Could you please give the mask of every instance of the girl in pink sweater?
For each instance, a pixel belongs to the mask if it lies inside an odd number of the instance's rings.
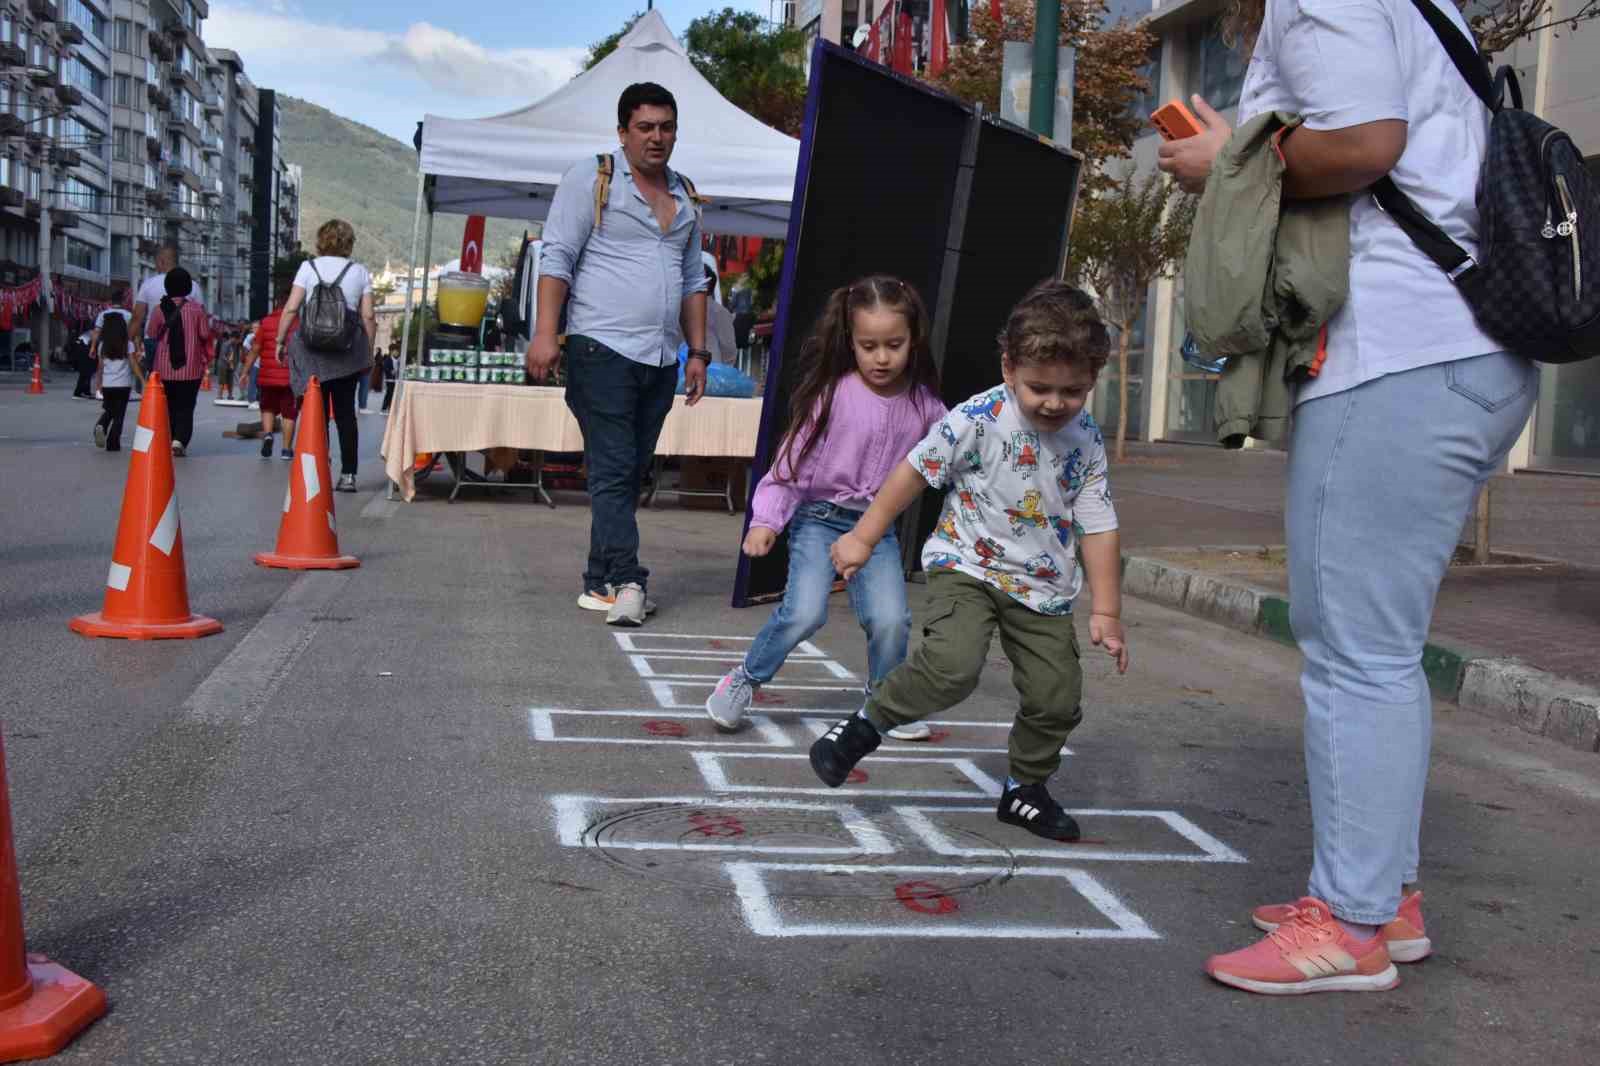
[[[752,496],[750,526],[742,550],[751,558],[768,554],[786,525],[789,529],[788,581],[782,602],[755,639],[744,660],[721,680],[705,705],[708,714],[719,728],[736,729],[759,687],[772,679],[793,649],[824,625],[835,572],[828,552],[835,540],[854,526],[888,475],[946,414],[928,344],[928,318],[921,297],[909,284],[888,276],[871,276],[834,291],[802,350],[802,377],[794,392],[790,425],[771,467]],[[850,602],[868,638],[869,688],[906,658],[910,626],[900,548],[891,531],[847,586]],[[919,722],[907,731],[890,731],[898,739],[924,739],[929,733]]]

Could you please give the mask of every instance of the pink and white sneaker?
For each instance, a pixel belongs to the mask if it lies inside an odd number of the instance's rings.
[[[1221,983],[1263,995],[1297,995],[1328,991],[1386,991],[1399,985],[1399,975],[1389,955],[1381,932],[1362,942],[1351,935],[1336,921],[1324,902],[1308,896],[1293,904],[1293,912],[1261,941],[1251,947],[1208,959],[1205,972]]]
[[[1398,963],[1411,963],[1421,961],[1431,954],[1431,940],[1427,937],[1421,909],[1422,893],[1417,891],[1402,898],[1396,918],[1382,927],[1381,932],[1392,961]],[[1291,916],[1298,904],[1284,903],[1257,907],[1252,913],[1252,922],[1257,928],[1270,933]]]

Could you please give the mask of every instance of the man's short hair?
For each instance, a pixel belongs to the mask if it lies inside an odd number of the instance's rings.
[[[675,120],[679,111],[674,97],[671,92],[661,85],[651,82],[630,84],[621,94],[618,104],[618,129],[625,129],[630,125],[633,114],[640,108],[646,106],[666,107],[672,109]]]

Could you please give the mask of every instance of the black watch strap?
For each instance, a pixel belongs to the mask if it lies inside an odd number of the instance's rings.
[[[687,353],[689,358],[698,358],[702,359],[708,363],[712,361],[713,357],[711,352],[706,349],[694,348],[690,348]]]

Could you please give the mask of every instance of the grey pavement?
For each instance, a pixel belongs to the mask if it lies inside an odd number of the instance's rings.
[[[276,527],[287,463],[263,463],[212,420],[178,468],[192,605],[225,621],[224,635],[176,645],[86,641],[66,631],[69,616],[97,606],[116,519],[121,463],[87,445],[92,407],[57,392],[40,400],[0,389],[0,468],[11,504],[0,521],[0,631],[11,665],[3,721],[29,944],[104,986],[112,1009],[59,1058],[68,1063],[947,1063],[1044,1061],[1158,1063],[1591,1063],[1600,1047],[1593,858],[1600,843],[1600,771],[1594,759],[1440,704],[1422,875],[1437,953],[1388,994],[1265,1000],[1212,985],[1199,969],[1206,954],[1251,943],[1248,907],[1299,893],[1310,855],[1293,652],[1148,603],[1127,606],[1135,668],[1119,679],[1098,652],[1088,657],[1087,716],[1055,785],[1067,805],[1084,809],[1085,843],[1056,848],[993,821],[985,783],[1004,774],[1003,727],[1015,702],[1000,654],[973,698],[935,722],[945,734],[933,745],[889,744],[861,765],[867,779],[823,796],[802,761],[813,717],[850,707],[865,646],[842,595],[811,656],[791,661],[745,733],[718,736],[693,708],[721,662],[757,631],[768,610],[728,608],[739,519],[667,506],[642,519],[659,615],[626,641],[574,605],[589,518],[581,496],[560,493],[555,511],[516,498],[384,503],[370,457],[361,496],[339,497],[341,546],[364,560],[356,572],[294,576],[249,565]],[[363,451],[374,448],[381,419],[367,418]]]

